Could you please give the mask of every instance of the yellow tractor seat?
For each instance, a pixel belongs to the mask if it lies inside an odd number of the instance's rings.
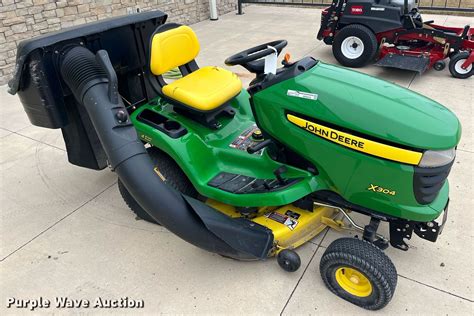
[[[242,86],[240,79],[233,73],[225,69],[211,66],[207,66],[199,69],[169,84],[165,85],[162,89],[164,95],[179,102],[187,105],[199,111],[211,111],[217,108],[240,93]]]
[[[172,23],[168,23],[159,27],[152,36],[150,46],[150,70],[156,76],[159,86],[159,93],[170,101],[174,106],[175,111],[188,116],[212,128],[218,128],[219,124],[216,118],[221,115],[233,117],[236,112],[228,102],[238,95],[242,89],[242,84],[239,78],[232,72],[222,68],[210,66],[199,68],[195,61],[200,49],[200,45],[196,35],[190,27]],[[162,75],[172,69],[178,67],[183,77],[170,83],[165,82]]]

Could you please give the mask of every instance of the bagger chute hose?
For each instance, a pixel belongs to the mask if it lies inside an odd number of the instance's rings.
[[[89,50],[79,45],[68,50],[65,54],[62,60],[60,69],[62,77],[78,100],[82,100],[85,93],[90,87],[96,84],[104,82],[108,82],[106,74],[104,70],[96,61],[95,55]]]

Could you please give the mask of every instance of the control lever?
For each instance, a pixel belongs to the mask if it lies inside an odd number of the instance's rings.
[[[260,142],[255,145],[247,147],[247,152],[250,154],[252,154],[259,151],[260,150],[266,147],[272,143],[272,141],[271,139],[267,139]]]
[[[466,25],[463,30],[461,37],[463,39],[467,39],[467,37],[470,27],[470,25]]]
[[[279,184],[284,185],[286,184],[286,181],[282,176],[283,173],[287,172],[287,167],[284,165],[282,165],[273,172],[277,179],[279,183]]]
[[[288,67],[294,64],[291,61],[290,63],[291,55],[288,53],[286,53],[283,58],[282,62],[281,62],[284,67]]]
[[[96,60],[106,73],[109,82],[108,86],[108,90],[109,101],[113,104],[118,104],[119,100],[118,91],[118,79],[109,57],[107,51],[103,50],[99,50],[96,55]]]

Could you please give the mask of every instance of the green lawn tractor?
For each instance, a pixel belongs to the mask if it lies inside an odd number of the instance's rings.
[[[47,128],[61,128],[70,163],[98,171],[108,166],[119,176],[118,187],[125,201],[140,218],[163,226],[181,238],[205,250],[239,260],[263,260],[273,256],[285,271],[296,271],[302,263],[295,249],[329,227],[360,229],[359,238],[340,238],[327,247],[320,263],[320,272],[325,284],[333,293],[361,307],[374,310],[384,307],[393,297],[397,282],[397,270],[382,250],[390,246],[406,251],[413,233],[426,240],[435,242],[445,223],[449,199],[447,178],[455,157],[455,149],[461,137],[460,123],[453,113],[438,103],[396,85],[356,72],[324,63],[310,57],[291,62],[287,57],[277,68],[277,57],[287,44],[284,40],[273,41],[241,52],[228,58],[225,64],[242,66],[256,75],[246,90],[239,79],[232,71],[213,66],[199,67],[195,61],[200,49],[198,39],[190,27],[166,22],[166,14],[154,11],[101,21],[24,41],[18,46],[16,72],[9,84],[11,94],[17,93],[32,123]],[[351,217],[351,212],[368,215],[367,224],[359,225]],[[390,236],[382,236],[378,230],[380,222],[389,222]],[[171,81],[165,74],[177,67],[182,76]]]

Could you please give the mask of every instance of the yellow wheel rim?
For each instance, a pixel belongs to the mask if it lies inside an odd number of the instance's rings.
[[[335,274],[336,280],[339,286],[347,292],[355,296],[360,297],[365,297],[369,296],[372,292],[372,287],[371,283],[367,277],[363,274],[357,270],[352,268],[346,267],[341,267],[336,270]]]

